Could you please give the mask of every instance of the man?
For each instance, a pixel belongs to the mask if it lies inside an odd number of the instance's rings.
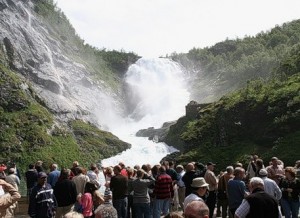
[[[61,175],[59,181],[57,181],[55,186],[54,189],[54,194],[57,200],[58,207],[57,210],[56,217],[61,217],[70,212],[72,207],[76,201],[77,195],[76,186],[74,182],[70,180],[69,181],[70,171],[69,169],[62,169],[61,171]]]
[[[245,218],[243,217],[252,218],[274,218],[281,217],[281,215],[279,211],[277,200],[272,196],[264,192],[264,183],[262,179],[258,177],[254,177],[250,180],[249,187],[251,194],[244,199],[242,203],[237,209],[235,213],[235,218]]]
[[[227,188],[228,199],[229,209],[232,216],[234,216],[236,210],[240,205],[242,202],[246,193],[246,186],[244,182],[242,180],[244,179],[245,175],[245,171],[243,168],[239,167],[238,167],[234,169],[234,178],[228,181]]]
[[[98,170],[98,168],[96,164],[94,163],[93,162],[90,166],[90,170],[87,172],[87,176],[89,177],[90,182],[94,183],[99,189],[100,187],[100,185],[97,174],[96,173]]]
[[[18,188],[20,185],[20,181],[19,177],[15,174],[15,168],[10,168],[8,172],[8,176],[7,174],[5,181],[9,183],[14,186],[14,189],[15,187],[18,192],[19,188]]]
[[[162,212],[163,215],[167,215],[169,211],[170,200],[173,199],[174,193],[172,181],[172,178],[166,173],[166,169],[164,165],[159,168],[159,174],[156,180],[154,190],[153,192],[155,197],[154,202],[154,211],[153,218],[160,218]]]
[[[38,179],[38,174],[36,170],[35,169],[35,165],[33,164],[29,164],[28,170],[27,170],[25,174],[27,190],[27,195],[28,199],[31,193],[31,191],[36,184]]]
[[[13,186],[2,179],[0,179],[0,217],[14,217],[13,210],[8,209],[17,202],[17,200],[21,198],[21,196],[19,193]]]
[[[56,199],[53,193],[53,190],[50,184],[47,183],[47,174],[44,172],[39,172],[38,175],[38,182],[36,186],[32,189],[32,193],[31,193],[29,202],[28,213],[30,217],[34,218],[38,217],[39,218],[53,218],[55,215],[57,204]]]
[[[226,169],[226,173],[223,174],[220,178],[218,184],[218,192],[217,196],[218,200],[218,204],[222,209],[222,218],[226,218],[227,217],[228,201],[227,192],[228,186],[228,182],[229,180],[234,178],[233,171],[234,173],[234,170],[232,166],[228,166]],[[221,214],[216,213],[219,215]]]
[[[284,171],[283,166],[278,164],[280,162],[278,158],[276,157],[272,157],[271,160],[271,165],[267,167],[266,168],[266,169],[268,173],[268,177],[276,182],[277,186],[278,185],[281,178],[284,177]]]
[[[265,169],[261,169],[259,172],[259,177],[262,178],[262,179],[264,183],[264,191],[274,197],[279,201],[280,200],[282,196],[282,192],[278,185],[277,185],[275,181],[269,178],[267,178],[267,174],[268,174],[266,170]]]
[[[208,162],[207,165],[207,169],[204,177],[205,181],[209,184],[208,190],[209,188],[209,194],[207,198],[206,203],[209,208],[210,213],[209,216],[211,218],[213,217],[214,209],[215,209],[216,199],[217,186],[218,184],[217,179],[213,171],[214,171],[215,164],[211,162]]]
[[[184,217],[187,218],[208,218],[209,216],[209,209],[205,203],[201,201],[192,201],[192,202],[188,204],[184,212]]]
[[[72,178],[72,181],[75,183],[76,187],[77,194],[84,194],[84,191],[86,183],[90,181],[88,176],[84,175],[83,172],[83,168],[80,167],[76,168],[77,174],[77,175]]]
[[[178,202],[182,210],[184,210],[183,201],[184,203],[185,195],[185,185],[183,181],[182,182],[182,177],[183,177],[185,173],[184,169],[182,165],[177,165],[176,167],[176,171],[178,175],[178,179],[179,179],[177,184],[178,190]]]
[[[184,181],[185,187],[185,197],[186,197],[193,192],[193,188],[191,186],[193,180],[196,176],[196,174],[195,167],[193,163],[188,163],[186,166],[186,172],[182,178],[183,183]]]
[[[258,156],[256,155],[251,156],[253,155],[251,155],[249,164],[248,165],[246,173],[247,178],[251,179],[253,177],[256,175],[257,168],[256,163],[257,158],[258,160]]]
[[[54,163],[51,166],[51,171],[48,176],[47,181],[51,186],[53,188],[58,180],[58,179],[60,175],[60,171],[58,169],[58,165]]]
[[[193,188],[194,189],[193,193],[192,193],[185,198],[184,203],[184,210],[190,202],[195,201],[202,201],[204,202],[207,191],[209,185],[202,176],[197,178],[193,179],[193,181],[191,185]]]
[[[120,165],[116,165],[113,169],[114,174],[115,174],[111,179],[110,185],[110,189],[112,190],[113,201],[113,205],[116,209],[118,214],[118,218],[126,218],[127,216],[127,207],[128,201],[127,197],[128,193],[128,179],[127,177],[122,175],[121,172],[122,169]]]
[[[107,188],[104,193],[104,204],[101,204],[95,211],[95,218],[107,218],[105,217],[114,218],[118,218],[117,211],[113,206],[112,203],[111,198],[112,200],[112,193],[109,188]]]
[[[137,178],[129,183],[129,192],[133,191],[133,205],[135,213],[131,216],[134,217],[138,217],[136,218],[143,217],[147,218],[151,217],[150,208],[150,197],[148,191],[148,187],[153,184],[155,183],[155,179],[151,176],[144,172],[144,170],[140,169],[141,170],[137,170]]]

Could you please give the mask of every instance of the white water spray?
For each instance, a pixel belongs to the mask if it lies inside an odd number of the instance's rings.
[[[127,92],[130,94],[127,99],[130,104],[131,112],[128,117],[120,121],[109,124],[110,130],[122,140],[132,144],[132,148],[127,150],[116,156],[103,160],[102,163],[105,166],[117,165],[121,160],[127,165],[132,166],[136,164],[142,165],[147,163],[154,164],[158,163],[166,155],[177,150],[163,143],[155,143],[143,137],[135,137],[135,133],[139,130],[151,127],[159,128],[164,122],[176,120],[185,113],[185,106],[189,100],[189,94],[185,86],[184,74],[180,66],[176,63],[168,59],[146,59],[142,58],[129,68],[126,77]]]

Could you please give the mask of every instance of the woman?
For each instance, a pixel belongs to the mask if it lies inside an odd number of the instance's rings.
[[[279,186],[281,188],[282,192],[282,196],[281,203],[284,213],[285,217],[288,218],[293,217],[291,218],[296,218],[298,217],[299,209],[299,200],[300,186],[300,182],[296,177],[296,172],[294,168],[292,167],[286,167],[285,170],[285,178],[284,178],[280,181]]]
[[[86,218],[91,218],[93,214],[93,201],[92,197],[95,190],[96,192],[97,188],[95,184],[90,182],[87,182],[85,186],[85,192],[82,196],[81,199],[81,203],[83,210],[83,216]]]

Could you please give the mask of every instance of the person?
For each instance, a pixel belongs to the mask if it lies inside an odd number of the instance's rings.
[[[209,218],[209,209],[207,205],[204,202],[200,201],[191,201],[187,206],[184,212],[184,217],[187,218]]]
[[[293,218],[297,218],[299,213],[299,205],[300,183],[299,179],[296,178],[296,173],[294,168],[292,167],[286,167],[285,170],[285,178],[284,178],[280,181],[279,186],[281,188],[282,192],[281,204],[285,217],[289,218],[291,217]]]
[[[182,178],[183,183],[184,181],[185,187],[185,197],[186,197],[193,192],[193,188],[191,186],[193,179],[196,178],[196,174],[195,167],[193,163],[188,163],[186,166],[186,172]]]
[[[96,185],[95,184],[91,182],[87,182],[85,186],[85,190],[83,195],[81,197],[81,204],[83,209],[82,213],[85,218],[91,218],[93,214],[93,201],[92,197],[95,190],[96,191],[98,189]]]
[[[262,178],[262,179],[264,183],[264,191],[269,194],[273,196],[279,201],[280,200],[282,196],[282,192],[278,185],[277,185],[275,181],[269,178],[267,178],[267,173],[266,169],[261,169],[259,172],[259,177]]]
[[[70,180],[71,179],[75,176],[76,176],[78,172],[77,169],[79,166],[79,162],[78,161],[74,161],[72,164],[70,176]]]
[[[129,192],[133,191],[133,205],[135,213],[133,217],[141,218],[139,217],[149,218],[151,217],[150,208],[150,199],[148,191],[148,187],[155,182],[155,179],[144,171],[145,170],[139,169],[141,170],[137,170],[137,175],[136,179],[129,183]]]
[[[39,160],[35,163],[35,168],[38,173],[40,172],[44,172],[43,163],[43,161]]]
[[[219,178],[218,187],[217,198],[218,204],[222,209],[222,218],[226,218],[227,216],[228,204],[228,200],[227,193],[228,185],[227,185],[229,180],[234,178],[233,172],[234,172],[233,166],[227,166],[226,169],[226,173],[225,173]],[[217,215],[217,216],[218,217],[220,214]]]
[[[38,177],[38,173],[35,169],[35,165],[33,164],[29,164],[28,169],[25,173],[26,184],[27,190],[27,196],[29,200],[29,197],[33,188],[37,183]]]
[[[295,163],[295,167],[294,167],[296,171],[296,176],[299,180],[300,178],[300,160],[297,160]]]
[[[246,194],[246,186],[243,180],[245,176],[245,171],[243,168],[239,167],[238,167],[234,169],[234,178],[228,181],[227,188],[228,202],[229,206],[229,210],[233,218],[236,210],[242,202],[243,199]]]
[[[118,218],[117,210],[113,207],[112,202],[112,193],[109,188],[107,188],[104,193],[104,204],[102,204],[96,208],[95,213],[95,218]]]
[[[53,193],[53,190],[50,184],[47,183],[47,174],[44,172],[39,172],[38,175],[38,180],[37,184],[32,190],[29,201],[28,213],[30,217],[35,218],[35,217],[42,218],[53,218],[55,215],[56,210],[57,206],[57,202],[55,197]]]
[[[75,211],[72,211],[68,213],[63,216],[63,218],[84,218],[82,214]]]
[[[8,172],[8,176],[7,174],[5,181],[9,183],[15,187],[18,192],[19,189],[20,181],[19,177],[15,174],[15,168],[10,168]]]
[[[93,183],[99,188],[100,188],[100,185],[98,177],[96,173],[97,170],[98,172],[98,168],[96,164],[94,163],[93,162],[90,166],[90,170],[87,173],[88,178],[89,176],[89,181]]]
[[[211,162],[208,162],[207,165],[207,169],[205,174],[204,177],[205,181],[209,184],[208,190],[209,188],[209,194],[206,200],[206,203],[209,208],[210,213],[209,216],[211,218],[213,217],[213,215],[216,203],[216,195],[218,184],[217,178],[216,177],[214,173],[215,164]]]
[[[128,201],[127,197],[128,193],[128,178],[120,173],[122,169],[120,165],[116,165],[113,169],[114,174],[115,174],[111,179],[110,184],[110,188],[112,191],[113,201],[113,205],[116,209],[118,213],[118,217],[121,218],[126,218],[127,216],[127,207]]]
[[[178,181],[177,185],[178,189],[178,202],[182,210],[184,210],[184,204],[183,204],[185,197],[185,185],[183,181],[182,182],[182,177],[183,177],[185,173],[184,168],[182,165],[178,165],[177,164],[176,169],[178,176]]]
[[[72,207],[76,201],[77,194],[76,187],[75,183],[72,181],[68,179],[70,175],[70,170],[68,169],[62,169],[60,175],[60,177],[56,184],[54,188],[54,194],[56,198],[58,206],[57,209],[56,217],[61,217],[70,212]]]
[[[127,199],[128,197],[127,212],[127,217],[137,218],[136,217],[135,208],[133,204],[133,189],[130,189],[130,185],[132,185],[132,182],[136,179],[135,174],[135,172],[133,168],[129,167],[127,168],[128,180],[128,194]]]
[[[255,177],[257,170],[256,159],[257,161],[258,157],[257,155],[251,155],[250,157],[250,161],[247,168],[246,172],[246,176],[248,179],[252,179],[250,178]]]
[[[51,171],[48,176],[47,179],[47,181],[51,186],[53,188],[58,180],[58,179],[60,175],[60,171],[58,169],[58,165],[54,163],[51,166]]]
[[[278,158],[276,157],[272,157],[271,160],[271,165],[267,167],[266,166],[267,173],[268,171],[268,176],[269,178],[274,180],[278,185],[279,183],[279,182],[284,175],[284,171],[282,165],[279,165],[280,162]]]
[[[19,193],[13,186],[2,179],[0,179],[0,217],[14,217],[14,206],[17,201],[21,198],[21,195]],[[4,177],[2,174],[1,176],[4,178]]]
[[[90,181],[88,175],[87,177],[84,173],[83,175],[83,169],[82,167],[78,167],[76,168],[77,174],[77,175],[72,178],[72,181],[75,183],[76,187],[77,194],[83,194],[84,192],[84,190],[86,183]]]
[[[244,199],[241,204],[237,209],[234,216],[236,218],[274,218],[281,217],[281,212],[280,214],[279,209],[277,201],[274,197],[268,194],[264,191],[264,183],[262,179],[258,177],[252,177],[254,178],[250,179],[249,187],[251,194]]]
[[[178,212],[171,212],[165,216],[163,217],[166,218],[185,218]]]
[[[126,168],[124,163],[123,162],[119,162],[119,166],[121,167],[121,171],[120,174],[126,177],[128,177],[127,169]]]
[[[191,185],[193,188],[193,192],[185,198],[184,203],[184,210],[190,202],[195,201],[203,201],[204,203],[206,197],[205,196],[208,190],[209,183],[208,185],[203,177],[199,177],[194,179],[193,180]]]
[[[160,218],[161,214],[161,212],[163,216],[167,215],[169,211],[169,207],[171,199],[173,199],[174,195],[174,193],[172,179],[166,172],[166,170],[165,166],[161,166],[159,169],[159,174],[155,182],[155,185],[153,193],[155,197],[154,201],[153,218]]]

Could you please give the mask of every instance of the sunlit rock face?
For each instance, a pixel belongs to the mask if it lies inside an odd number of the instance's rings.
[[[94,119],[95,108],[97,108],[97,113],[105,114],[108,109],[116,108],[120,108],[120,104],[116,102],[117,95],[106,88],[103,81],[99,80],[95,81],[90,73],[82,63],[75,62],[65,55],[63,51],[67,49],[75,54],[77,50],[66,43],[37,17],[33,11],[34,5],[32,1],[14,0],[0,0],[0,42],[5,53],[6,63],[13,69],[23,75],[25,80],[30,81],[39,95],[45,102],[48,108],[54,112],[60,119],[71,118],[82,118],[92,121]]]

